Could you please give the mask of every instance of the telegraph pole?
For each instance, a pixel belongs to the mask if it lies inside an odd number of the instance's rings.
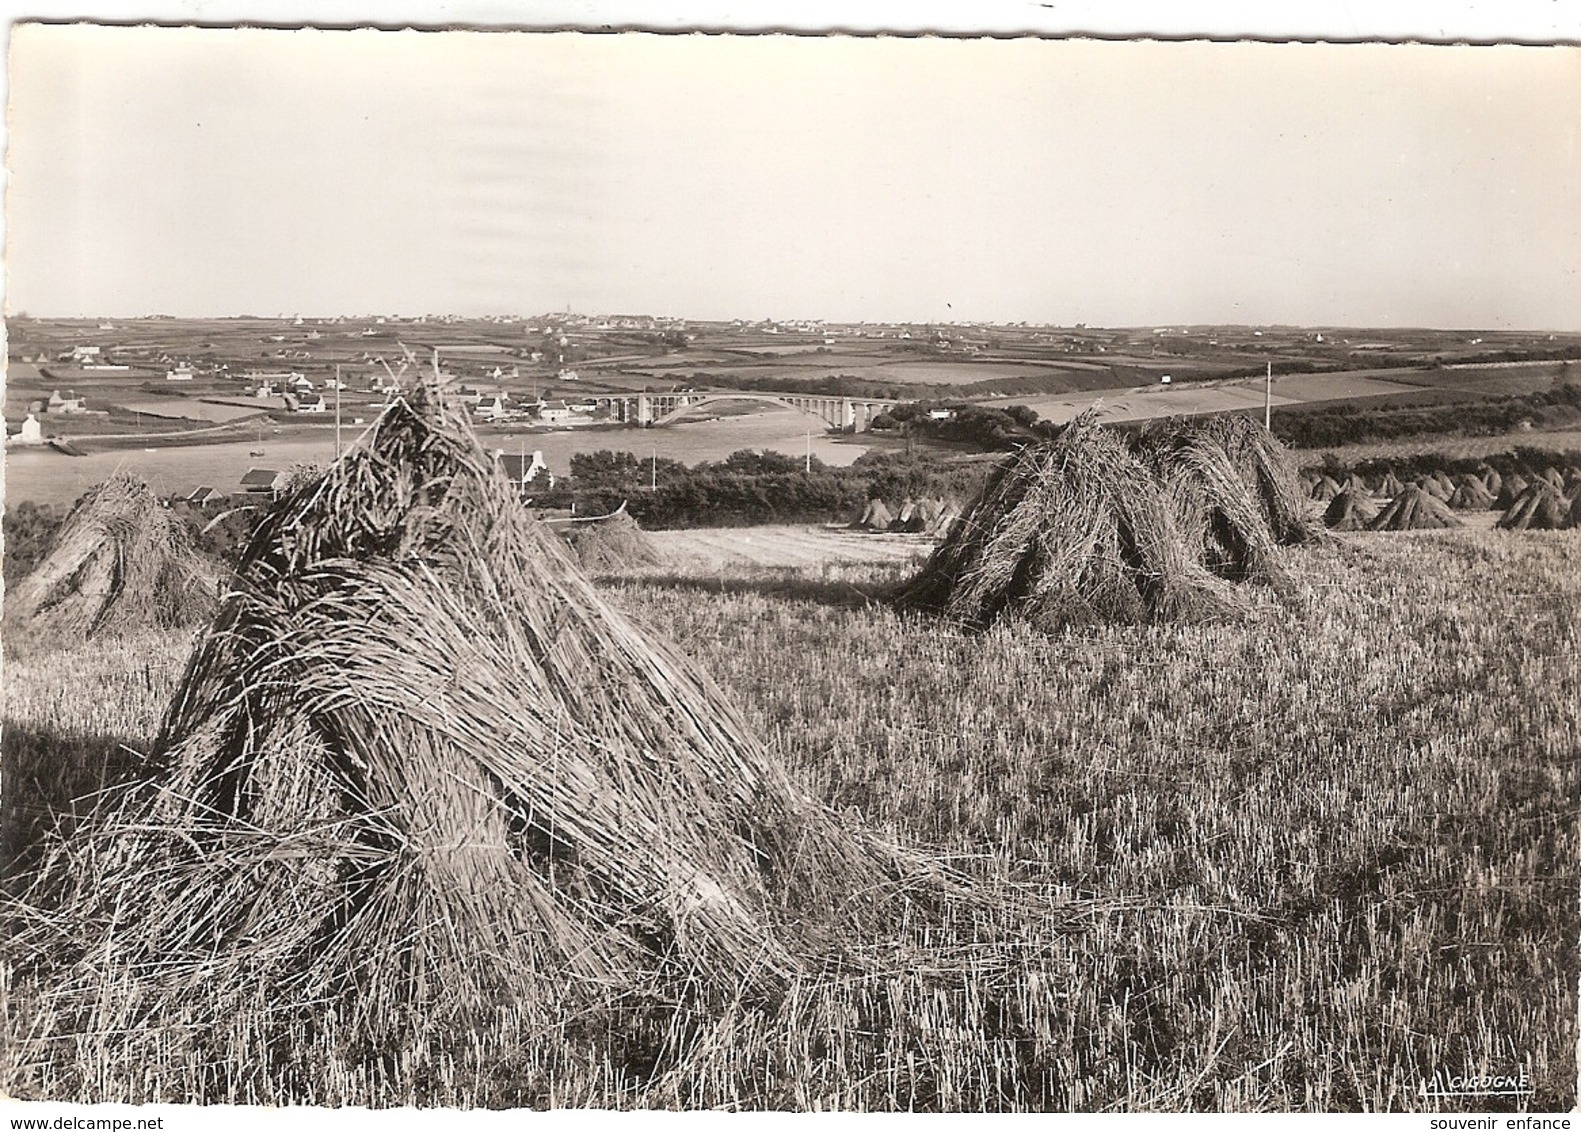
[[[1265,386],[1265,430],[1271,431],[1271,359],[1267,363]]]

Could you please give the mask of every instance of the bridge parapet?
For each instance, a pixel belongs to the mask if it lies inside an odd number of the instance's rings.
[[[640,403],[636,418],[639,424],[664,425],[673,424],[715,403],[745,400],[782,405],[817,418],[828,427],[847,432],[867,432],[873,425],[873,418],[890,406],[902,403],[891,398],[873,397],[826,397],[810,394],[768,394],[764,392],[723,391],[706,394],[642,394],[642,402],[647,403],[647,418]]]
[[[620,418],[644,426],[664,426],[678,421],[712,404],[732,400],[748,400],[776,404],[814,416],[831,429],[854,432],[869,431],[874,417],[887,408],[902,402],[892,399],[744,391],[720,391],[707,393],[640,393],[627,398],[610,398],[612,408],[618,401]]]

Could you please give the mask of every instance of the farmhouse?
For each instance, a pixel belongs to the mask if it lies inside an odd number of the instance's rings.
[[[187,363],[181,363],[168,370],[165,376],[166,381],[191,381],[194,377],[194,371],[191,365]]]
[[[204,485],[195,489],[182,498],[187,505],[200,507],[220,502],[226,498],[224,493],[209,485]]]
[[[539,417],[544,420],[553,422],[566,420],[574,414],[572,409],[564,400],[556,400],[543,403],[539,408]]]
[[[42,429],[40,423],[32,412],[29,412],[22,422],[18,433],[8,438],[9,443],[21,445],[38,445],[43,443]]]
[[[262,495],[277,496],[283,483],[283,476],[281,472],[271,469],[251,468],[241,477],[240,486],[243,493],[251,495]]]
[[[74,347],[68,359],[71,363],[78,364],[96,363],[103,360],[102,348],[98,346],[86,345]]]
[[[514,455],[501,452],[496,455],[496,459],[512,485],[521,489],[531,484],[537,487],[552,488],[556,478],[545,462],[541,451],[535,450],[529,455]]]
[[[322,394],[310,394],[296,401],[294,411],[306,413],[327,413],[327,407]]]
[[[478,420],[494,421],[501,420],[514,414],[509,402],[504,396],[480,396],[474,408],[474,415]]]
[[[68,391],[64,396],[57,390],[51,393],[46,411],[52,413],[72,414],[86,412],[85,400],[73,391]]]

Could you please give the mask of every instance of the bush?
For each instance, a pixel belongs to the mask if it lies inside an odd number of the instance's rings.
[[[1547,392],[1428,407],[1394,407],[1364,408],[1352,405],[1300,410],[1283,410],[1273,417],[1273,433],[1288,446],[1300,448],[1328,447],[1425,435],[1496,435],[1510,431],[1526,420],[1539,427],[1570,422],[1581,409],[1581,386],[1567,384]]]
[[[66,516],[62,509],[50,505],[24,501],[13,508],[6,508],[3,519],[4,552],[3,559],[3,577],[6,588],[10,589],[14,583],[27,576],[47,552],[53,537]]]
[[[563,504],[583,514],[609,513],[625,502],[628,512],[647,529],[843,521],[869,498],[881,497],[894,501],[940,495],[961,499],[975,495],[986,472],[987,464],[892,453],[867,452],[849,467],[831,468],[815,458],[810,461],[776,452],[741,450],[721,461],[700,463],[689,468],[673,460],[660,460],[656,488],[649,489],[651,462],[627,453],[602,452],[572,459],[573,476]]]

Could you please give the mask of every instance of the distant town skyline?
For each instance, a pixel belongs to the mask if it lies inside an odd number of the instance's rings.
[[[391,32],[335,32],[25,25],[12,37],[6,310],[42,317],[430,315],[529,317],[554,310],[701,320],[1040,324],[1121,328],[1224,325],[1570,331],[1581,329],[1581,50],[1573,48]]]

